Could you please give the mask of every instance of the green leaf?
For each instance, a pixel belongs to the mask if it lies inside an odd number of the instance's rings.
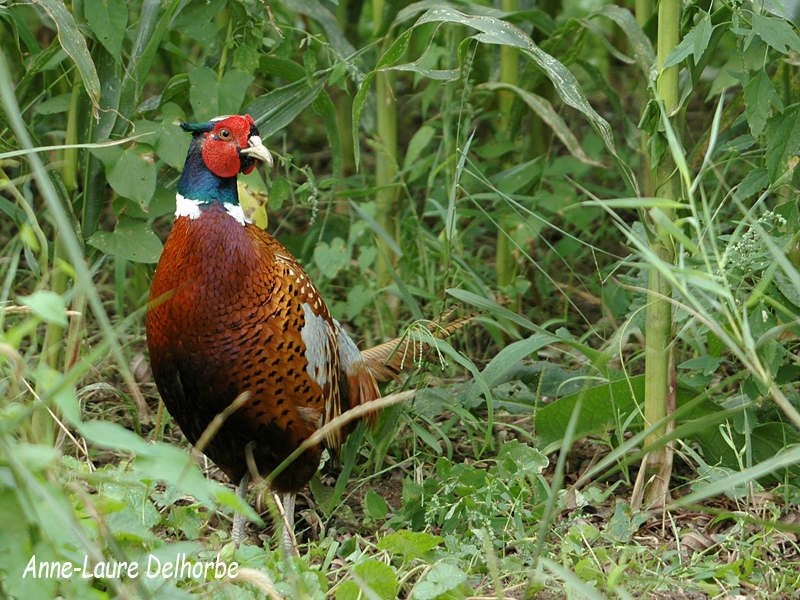
[[[770,181],[774,182],[786,167],[786,161],[800,150],[800,105],[794,105],[792,108],[787,108],[783,115],[778,115],[769,120],[767,126],[767,138],[766,165]]]
[[[385,518],[389,511],[389,508],[385,500],[371,488],[367,492],[364,499],[364,504],[365,512],[374,520],[381,520]]]
[[[301,79],[259,97],[246,107],[245,111],[251,115],[256,123],[263,139],[267,139],[287,125],[313,102],[322,89],[325,81],[324,79],[311,86],[305,79]]]
[[[773,106],[779,112],[783,112],[783,104],[780,98],[764,68],[763,68],[744,85],[745,112],[752,135],[756,138],[760,135],[772,113]]]
[[[110,185],[119,195],[138,202],[143,209],[147,207],[155,191],[156,177],[156,167],[152,159],[146,159],[135,149],[131,148],[124,151],[109,172],[107,178]]]
[[[91,245],[108,254],[136,262],[149,263],[156,263],[161,253],[163,246],[158,236],[153,233],[146,221],[120,216],[114,232],[97,231],[91,235],[87,241]]]
[[[535,428],[538,445],[543,448],[558,442],[562,439],[574,407],[580,398],[583,398],[582,407],[575,430],[575,439],[579,439],[593,433],[601,432],[615,423],[620,416],[624,419],[636,406],[636,400],[644,397],[644,376],[640,375],[627,379],[623,379],[593,387],[558,399],[540,409],[535,416]]]
[[[57,29],[59,42],[61,46],[74,62],[78,69],[85,89],[94,109],[96,115],[99,108],[100,84],[95,66],[87,47],[86,42],[77,25],[73,16],[61,0],[34,0],[35,3],[42,7],[51,19]]]
[[[752,24],[754,33],[758,35],[764,42],[782,54],[788,54],[789,49],[800,52],[800,38],[794,30],[790,23],[784,19],[780,18],[765,16],[757,14],[753,14]]]
[[[254,79],[253,75],[237,70],[229,70],[223,76],[217,87],[219,114],[226,115],[239,113],[246,93],[248,88]]]
[[[128,20],[128,9],[125,0],[85,0],[84,7],[84,14],[90,28],[100,43],[107,49],[109,53],[118,63],[121,59],[122,43],[124,39]]]
[[[138,455],[148,454],[152,447],[147,442],[137,435],[129,430],[115,423],[106,421],[89,421],[80,424],[79,429],[80,433],[88,440],[94,444],[111,449],[131,452]]]
[[[222,114],[219,109],[219,102],[217,90],[217,86],[216,73],[207,67],[202,66],[194,69],[189,73],[189,80],[190,84],[189,93],[190,102],[194,116],[197,121],[206,121],[214,117]]]
[[[604,16],[612,20],[621,28],[628,38],[642,72],[647,76],[655,60],[655,56],[651,42],[640,26],[631,12],[628,9],[611,4],[603,7],[592,16]]]
[[[335,278],[339,271],[343,268],[347,266],[350,258],[350,252],[342,239],[337,237],[328,245],[325,241],[318,243],[313,254],[315,263],[318,267],[323,275],[329,279]]]
[[[403,170],[406,171],[416,162],[422,152],[432,140],[436,132],[435,128],[429,125],[422,125],[414,134],[408,144],[403,163]]]
[[[604,166],[599,162],[594,160],[586,155],[578,140],[560,115],[556,111],[547,99],[514,85],[503,83],[486,83],[478,87],[494,90],[503,89],[512,91],[532,110],[537,114],[542,121],[549,126],[574,157],[587,164],[594,166]]]
[[[162,106],[161,114],[162,118],[156,150],[158,157],[172,167],[178,169],[183,167],[191,137],[176,124],[184,118],[183,112],[177,104],[167,103]]]
[[[459,568],[448,563],[439,563],[433,567],[413,589],[413,600],[428,600],[443,599],[451,600],[465,598],[471,591],[467,583],[467,575]]]
[[[70,109],[71,93],[64,93],[53,97],[36,105],[34,112],[37,114],[48,115],[66,112]]]
[[[394,568],[378,560],[371,559],[360,563],[353,568],[353,574],[361,581],[346,581],[337,589],[336,600],[359,600],[365,598],[387,600],[393,600],[397,597],[398,585],[397,577]],[[362,592],[362,588],[369,588],[369,593]]]
[[[667,58],[663,66],[665,68],[679,64],[690,55],[694,55],[694,61],[698,62],[701,58],[707,47],[713,32],[713,27],[711,23],[710,15],[705,14],[692,28],[679,44],[672,51]]]
[[[399,531],[386,535],[378,541],[378,550],[386,550],[394,554],[399,555],[407,559],[422,558],[429,552],[444,541],[444,538],[423,532],[415,532],[407,530],[399,530]]]
[[[66,307],[63,298],[58,294],[52,291],[46,290],[39,290],[28,296],[19,296],[18,299],[22,304],[28,307],[32,310],[33,314],[47,322],[53,323],[63,327],[67,327]]]

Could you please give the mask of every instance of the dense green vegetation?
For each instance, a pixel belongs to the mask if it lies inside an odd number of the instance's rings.
[[[0,554],[0,595],[20,598],[185,597],[193,596],[350,599],[795,597],[800,580],[797,510],[800,488],[798,361],[800,262],[797,156],[800,146],[800,39],[790,13],[748,2],[637,2],[635,7],[594,2],[438,2],[205,1],[37,0],[0,4]],[[242,202],[254,220],[274,233],[306,266],[332,310],[364,348],[401,334],[436,345],[425,357],[408,356],[414,370],[384,390],[417,389],[414,399],[383,410],[376,427],[351,434],[339,459],[328,458],[297,507],[301,557],[286,558],[271,539],[274,508],[264,488],[243,505],[214,465],[195,455],[162,407],[147,365],[143,318],[152,270],[173,217],[175,187],[189,141],[176,123],[247,111],[276,157],[275,169],[243,177]],[[181,552],[191,561],[238,561],[237,578],[22,578],[29,560],[82,562],[172,560]],[[229,540],[234,510],[251,517],[250,541],[236,550]],[[431,341],[426,331],[472,315],[475,319],[445,341]]]

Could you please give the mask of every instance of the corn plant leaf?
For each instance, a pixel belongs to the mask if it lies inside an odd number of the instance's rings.
[[[555,110],[548,100],[536,94],[527,91],[515,85],[503,83],[486,83],[479,87],[494,90],[503,89],[511,91],[515,94],[549,126],[574,157],[587,164],[594,166],[602,166],[602,164],[586,155],[578,140],[561,117]]]
[[[84,4],[84,14],[88,24],[97,39],[108,51],[117,62],[121,60],[122,45],[128,20],[128,11],[127,4],[122,0],[86,0]]]
[[[51,18],[57,30],[59,42],[61,46],[74,62],[79,72],[85,89],[93,107],[95,119],[99,114],[100,83],[97,72],[84,38],[79,29],[72,14],[60,0],[34,0]]]
[[[558,60],[538,47],[526,33],[514,25],[497,18],[486,16],[472,16],[448,7],[437,7],[429,10],[416,21],[415,27],[425,23],[442,22],[464,25],[480,31],[473,37],[483,43],[496,45],[517,47],[540,67],[554,86],[561,99],[568,105],[582,113],[597,130],[607,148],[617,160],[625,175],[627,181],[635,190],[636,184],[633,175],[620,159],[614,144],[612,131],[608,122],[596,112],[587,99],[574,75]]]
[[[608,18],[617,24],[623,31],[628,38],[634,53],[637,62],[645,75],[648,75],[651,68],[655,61],[655,55],[651,42],[642,29],[631,12],[627,9],[616,5],[611,4],[603,7],[597,11],[590,17],[601,16]]]
[[[287,125],[316,99],[323,87],[325,80],[320,80],[311,86],[305,79],[301,79],[269,92],[257,98],[245,108],[245,112],[249,113],[256,123],[263,139],[270,137]]]

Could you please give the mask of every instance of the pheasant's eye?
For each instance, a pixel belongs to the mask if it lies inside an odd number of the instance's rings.
[[[231,135],[229,130],[225,129],[221,129],[218,134],[219,137],[223,139],[229,139]]]

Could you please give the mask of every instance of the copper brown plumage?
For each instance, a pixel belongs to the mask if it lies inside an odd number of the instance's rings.
[[[379,397],[375,381],[354,343],[330,312],[303,268],[274,237],[245,220],[236,196],[236,173],[252,169],[254,157],[265,161],[269,157],[249,116],[235,116],[204,124],[184,126],[194,134],[178,189],[176,218],[154,276],[146,322],[148,345],[154,378],[168,410],[192,443],[196,443],[211,421],[244,392],[250,393],[242,406],[227,418],[203,450],[234,482],[248,481],[247,452],[251,451],[260,475],[267,475],[317,429],[350,407]],[[273,480],[272,488],[287,495],[289,513],[294,493],[305,485],[318,467],[321,448],[312,447]],[[335,450],[346,432],[338,430],[326,439]]]

